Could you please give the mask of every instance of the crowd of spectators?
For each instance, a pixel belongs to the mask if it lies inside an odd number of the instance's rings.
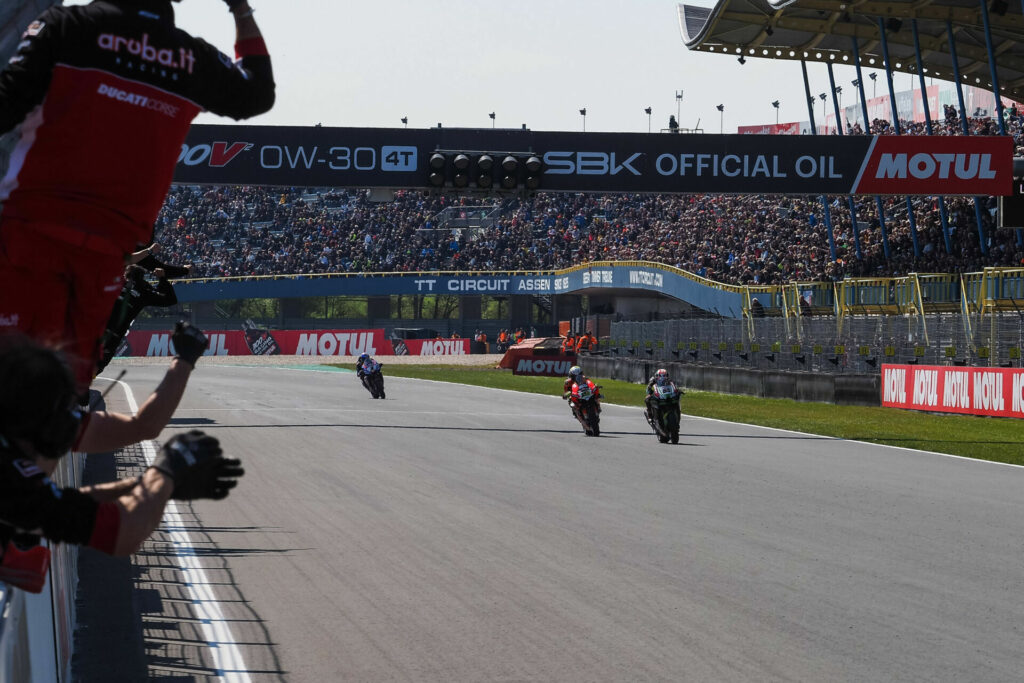
[[[717,281],[738,284],[773,284],[794,280],[832,280],[850,276],[886,276],[917,272],[972,272],[988,266],[1024,266],[1024,252],[1014,231],[994,229],[995,199],[982,199],[981,215],[987,253],[982,253],[973,198],[946,198],[952,249],[947,253],[936,197],[917,197],[912,202],[921,255],[915,259],[905,197],[883,199],[890,257],[886,259],[875,197],[860,197],[855,200],[857,234],[846,197],[828,198],[835,244],[835,259],[831,254],[822,201],[805,196],[582,194],[538,193],[530,198],[479,198],[408,191],[398,192],[393,202],[371,203],[365,191],[292,188],[175,186],[171,190],[156,225],[156,240],[162,244],[170,261],[193,264],[192,277],[235,277],[368,272],[546,270],[605,260],[646,260],[671,265]],[[483,206],[488,217],[473,228],[448,220]],[[960,128],[954,111],[935,126],[954,135]],[[994,133],[990,119],[971,119],[972,133]],[[1008,116],[1012,132],[1019,138],[1021,117]],[[871,129],[888,133],[889,123],[876,120]],[[904,122],[904,132],[920,132],[918,124]]]

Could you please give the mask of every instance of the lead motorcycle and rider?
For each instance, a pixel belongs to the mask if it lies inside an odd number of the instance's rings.
[[[367,353],[362,353],[358,358],[356,364],[356,375],[363,385],[371,394],[372,398],[377,399],[384,399],[385,395],[382,371],[382,364],[377,361]]]
[[[563,398],[569,401],[573,415],[580,423],[587,436],[600,436],[600,387],[584,376],[580,366],[574,366],[570,369],[568,378],[564,382]]]
[[[646,409],[644,415],[661,443],[670,442],[676,445],[679,441],[680,399],[682,392],[669,377],[667,370],[663,369],[658,369],[648,382],[645,400]]]

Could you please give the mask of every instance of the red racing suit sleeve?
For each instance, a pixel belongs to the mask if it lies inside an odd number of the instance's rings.
[[[111,554],[118,534],[120,517],[119,509],[115,503],[100,503],[76,489],[58,487],[30,460],[12,458],[4,454],[0,458],[0,524],[18,533],[36,533],[52,541],[92,546]]]

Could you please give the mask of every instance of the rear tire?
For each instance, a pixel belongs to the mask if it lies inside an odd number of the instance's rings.
[[[671,443],[674,444],[678,444],[679,442],[679,436],[678,432],[674,432],[671,436]]]
[[[657,435],[660,443],[668,443],[669,439],[669,437],[659,434]]]

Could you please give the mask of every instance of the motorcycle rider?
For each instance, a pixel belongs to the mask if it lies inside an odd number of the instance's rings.
[[[647,414],[653,419],[656,414],[653,408],[654,386],[665,386],[672,383],[672,382],[666,369],[660,367],[649,380],[646,389],[645,403]]]
[[[573,365],[569,370],[568,376],[564,382],[563,387],[563,398],[567,398],[571,391],[573,384],[582,381],[583,376],[583,372],[580,366]]]
[[[578,387],[585,385],[589,387],[595,399],[595,405],[598,413],[602,412],[599,400],[601,396],[599,388],[588,378],[583,374],[582,369],[578,366],[573,366],[569,372],[569,376],[565,381],[564,386],[567,390],[563,393],[563,397],[569,401],[573,415],[578,418],[577,407],[577,402],[572,400],[573,396],[577,395]]]
[[[373,389],[368,385],[368,377],[369,373],[366,368],[370,365],[373,360],[369,354],[364,352],[358,358],[356,364],[356,371],[357,377],[365,387],[373,393]],[[379,367],[383,365],[378,363]]]

